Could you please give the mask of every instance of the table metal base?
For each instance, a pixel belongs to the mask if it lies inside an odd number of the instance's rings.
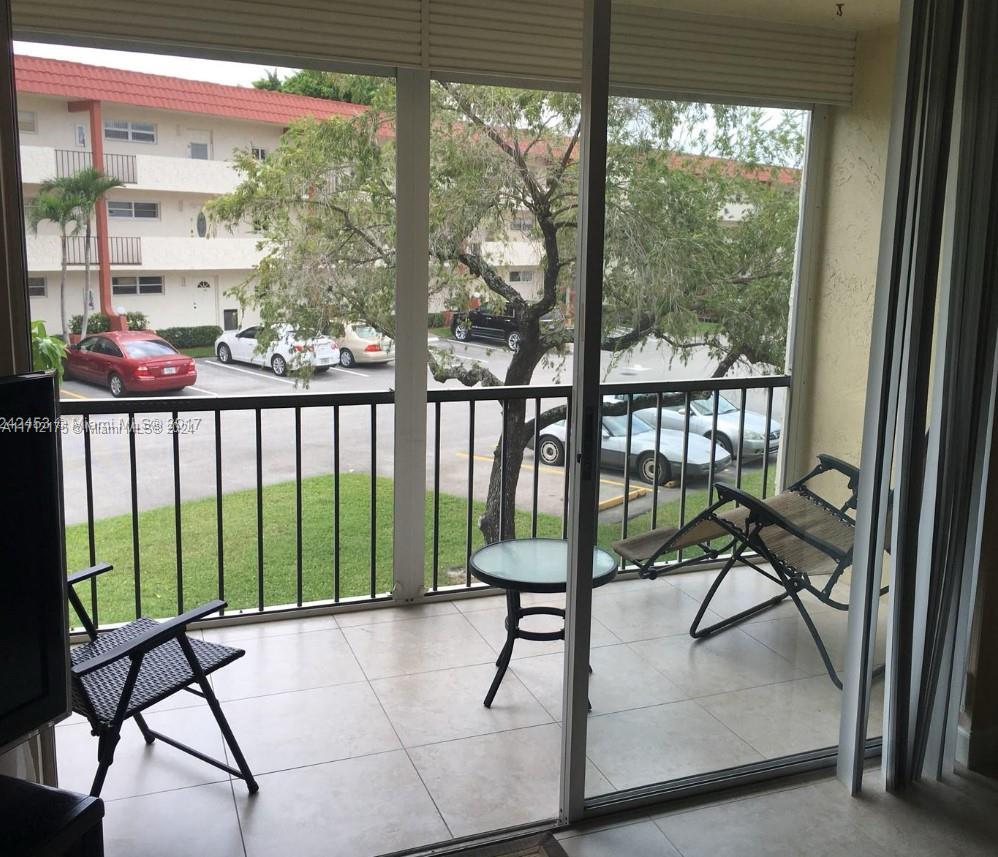
[[[565,640],[564,624],[558,631],[532,631],[521,629],[519,623],[524,617],[536,615],[549,615],[559,617],[564,621],[566,611],[562,608],[541,606],[523,608],[521,605],[520,592],[506,589],[507,616],[505,621],[506,633],[506,640],[496,662],[497,671],[483,704],[486,708],[490,708],[509,665],[515,640],[520,639],[539,641]]]

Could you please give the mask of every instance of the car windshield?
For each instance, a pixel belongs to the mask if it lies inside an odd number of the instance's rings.
[[[626,415],[608,415],[603,418],[604,427],[614,436],[624,436],[627,432],[627,419]],[[632,416],[632,435],[635,435],[655,430],[653,428],[636,415]]]
[[[357,337],[363,339],[379,339],[380,335],[376,329],[368,325],[354,325],[353,330]]]
[[[159,339],[148,339],[146,340],[134,340],[123,343],[124,348],[128,356],[135,358],[146,358],[153,357],[172,356],[178,353],[170,344],[163,340]]]
[[[704,416],[711,416],[713,413],[713,397],[709,396],[701,399],[694,399],[691,403],[693,408],[697,414]],[[734,405],[723,396],[718,396],[718,415],[722,415],[730,413],[735,413],[739,410]]]

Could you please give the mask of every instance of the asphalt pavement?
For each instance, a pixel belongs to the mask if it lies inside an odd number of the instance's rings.
[[[394,364],[334,368],[312,379],[307,389],[289,378],[278,378],[270,370],[242,364],[223,365],[214,358],[198,358],[198,383],[177,395],[182,399],[212,399],[219,396],[272,395],[391,390],[395,384]],[[440,460],[440,490],[466,498],[471,464],[474,498],[483,500],[501,422],[498,404],[486,402],[476,404],[474,438],[470,437],[469,405],[462,402],[442,405]],[[132,509],[127,418],[107,415],[92,417],[91,439],[94,518],[126,514]],[[339,407],[341,472],[372,472],[372,428],[375,441],[374,472],[391,477],[394,466],[392,406],[378,405],[373,428],[370,406]],[[135,441],[138,508],[144,509],[173,504],[175,493],[172,435],[168,430],[171,414],[143,415]],[[214,496],[216,487],[214,412],[207,410],[179,414],[179,477],[181,499]],[[603,354],[606,381],[646,381],[706,377],[713,365],[707,354],[696,354],[685,365],[664,349],[649,345],[623,356]],[[222,483],[225,493],[256,486],[256,434],[254,413],[234,411],[221,414]],[[295,478],[294,409],[265,410],[261,419],[261,459],[265,485]],[[330,474],[333,466],[333,412],[329,407],[302,407],[302,476]],[[83,439],[79,418],[72,418],[62,440],[67,524],[87,520]],[[450,350],[457,360],[483,363],[502,378],[512,356],[504,346],[482,342],[461,343],[441,339],[432,345]],[[539,511],[561,515],[564,493],[564,468],[540,466],[537,472]],[[602,475],[601,498],[607,505],[604,516],[619,519],[625,478],[619,471],[606,470]],[[571,356],[539,365],[533,380],[540,385],[571,382]],[[64,399],[110,399],[107,389],[76,381],[63,383]],[[518,507],[531,508],[534,458],[527,450],[517,497]],[[428,410],[427,488],[433,488],[433,409]],[[632,477],[632,511],[638,512],[650,505],[650,493],[640,494],[644,484]],[[764,411],[765,394],[750,390],[747,407]],[[774,418],[783,413],[782,390],[774,398]],[[460,387],[455,380],[442,385],[428,378],[429,387]],[[679,492],[664,487],[659,493],[660,501]]]

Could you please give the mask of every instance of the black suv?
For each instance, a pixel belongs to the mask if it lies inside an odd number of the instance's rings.
[[[511,351],[517,351],[520,343],[519,320],[511,305],[507,304],[502,314],[492,312],[485,306],[461,312],[455,312],[451,321],[451,332],[458,341],[465,342],[473,338],[485,338],[505,341]]]

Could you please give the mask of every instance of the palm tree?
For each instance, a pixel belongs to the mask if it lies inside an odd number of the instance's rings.
[[[84,301],[81,329],[81,338],[86,337],[89,318],[90,302],[90,277],[92,222],[94,210],[105,193],[113,188],[122,186],[121,182],[93,167],[87,167],[70,176],[52,179],[43,183],[40,188],[40,193],[57,192],[76,201],[78,212],[78,220],[83,222],[84,230],[84,260],[85,278]]]
[[[67,323],[65,290],[66,282],[68,237],[77,235],[80,229],[78,200],[65,194],[60,190],[49,190],[40,193],[33,203],[28,213],[29,224],[33,232],[37,234],[39,224],[44,221],[51,221],[59,227],[61,248],[60,297],[60,319],[63,336],[68,336],[69,330]]]

